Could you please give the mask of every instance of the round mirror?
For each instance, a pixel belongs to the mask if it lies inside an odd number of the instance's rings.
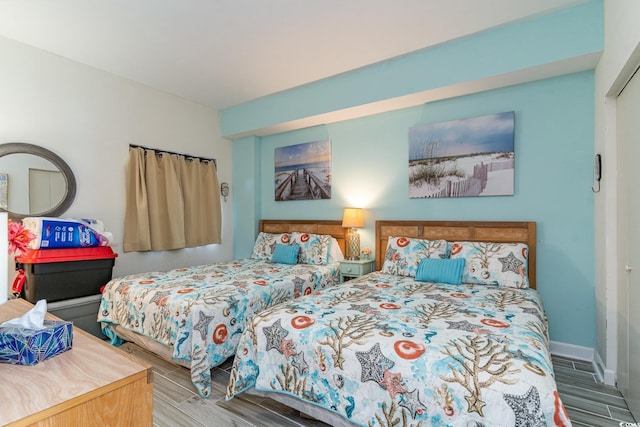
[[[70,168],[64,160],[54,153],[44,148],[35,145],[23,143],[0,144],[0,210],[7,211],[11,219],[21,219],[28,216],[60,216],[67,210],[75,198],[76,188],[75,178]]]

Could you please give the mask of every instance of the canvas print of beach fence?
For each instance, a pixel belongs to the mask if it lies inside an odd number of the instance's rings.
[[[409,135],[409,198],[418,198],[488,196],[514,195],[514,111],[488,115],[452,121],[421,125],[410,128]]]
[[[329,140],[323,140],[276,148],[275,153],[275,201],[296,200],[331,199],[331,144]]]

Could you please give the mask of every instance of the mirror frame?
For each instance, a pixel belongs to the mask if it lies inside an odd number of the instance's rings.
[[[17,213],[7,210],[8,215],[10,219],[20,220],[29,216],[60,216],[69,208],[75,199],[76,191],[76,182],[75,177],[71,169],[63,159],[49,150],[39,146],[27,143],[6,143],[0,145],[0,158],[12,154],[31,154],[45,159],[49,161],[60,170],[64,178],[66,190],[62,200],[55,206],[48,210],[35,214],[25,214]]]

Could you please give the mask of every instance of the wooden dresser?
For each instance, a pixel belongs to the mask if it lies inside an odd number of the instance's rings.
[[[74,327],[72,349],[44,361],[34,366],[23,366],[0,363],[0,426],[152,426],[153,420],[152,409],[153,379],[151,366],[83,331]],[[20,316],[34,306],[28,302],[17,298],[0,305],[0,322]],[[54,316],[48,314],[47,318],[59,320]]]

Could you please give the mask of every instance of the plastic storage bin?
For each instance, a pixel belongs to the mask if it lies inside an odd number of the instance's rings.
[[[90,296],[66,300],[47,304],[47,311],[52,314],[66,321],[72,322],[75,328],[79,328],[101,339],[107,338],[101,331],[100,325],[97,320],[102,294],[98,294]]]
[[[31,250],[21,256],[16,257],[16,270],[20,270],[13,287],[14,293],[19,293],[21,297],[35,304],[39,299],[46,299],[48,303],[98,294],[101,287],[111,280],[113,267],[117,256],[109,246],[86,248]]]

